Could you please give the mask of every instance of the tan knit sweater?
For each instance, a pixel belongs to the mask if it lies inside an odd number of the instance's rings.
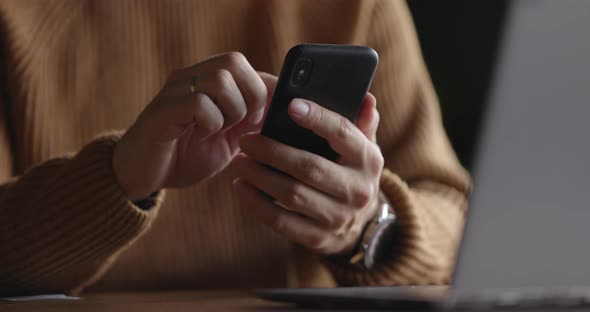
[[[0,104],[0,294],[73,291],[88,287],[95,290],[122,290],[280,286],[332,286],[337,282],[344,285],[426,284],[447,282],[463,219],[469,180],[455,157],[442,126],[438,104],[421,56],[409,13],[403,1],[359,1],[163,0],[40,1],[4,0],[0,2],[0,34],[3,95]],[[380,55],[380,63],[372,91],[376,96],[381,117],[378,139],[387,163],[381,187],[395,206],[402,233],[394,256],[375,270],[368,272],[329,262],[287,242],[241,210],[232,193],[232,172],[227,170],[209,181],[184,189],[163,191],[154,207],[144,212],[126,199],[112,171],[111,154],[121,132],[104,132],[127,128],[163,84],[170,70],[196,63],[214,54],[233,50],[243,52],[256,69],[277,74],[288,48],[302,42],[346,43],[372,46]]]

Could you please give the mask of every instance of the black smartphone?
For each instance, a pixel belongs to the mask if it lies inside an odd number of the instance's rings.
[[[262,128],[261,134],[285,144],[317,154],[335,162],[339,156],[329,145],[327,141],[312,132],[296,124],[288,114],[288,105],[295,98],[303,98],[314,102],[345,117],[355,124],[360,112],[362,103],[372,81],[378,62],[378,55],[373,49],[362,46],[323,44],[301,44],[290,49],[285,58],[273,97]]]

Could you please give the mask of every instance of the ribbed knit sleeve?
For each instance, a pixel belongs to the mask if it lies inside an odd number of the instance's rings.
[[[109,134],[97,138],[72,157],[55,158],[35,166],[20,176],[0,184],[0,294],[18,294],[68,292],[75,293],[98,278],[122,250],[140,236],[149,226],[157,214],[163,195],[159,195],[153,208],[144,211],[130,202],[117,182],[112,167],[112,152],[119,138],[119,134]]]
[[[381,189],[387,195],[394,207],[399,233],[390,259],[369,272],[361,267],[338,263],[329,263],[332,272],[339,285],[379,285],[440,284],[449,282],[457,245],[461,237],[467,194],[470,187],[469,176],[459,163],[452,149],[443,127],[439,105],[421,54],[409,11],[403,1],[376,1],[369,32],[368,45],[376,49],[380,56],[380,63],[372,89],[377,99],[381,120],[377,137],[386,161],[381,181]]]

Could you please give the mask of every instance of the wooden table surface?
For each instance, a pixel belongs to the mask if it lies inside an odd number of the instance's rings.
[[[296,309],[289,305],[265,301],[255,297],[251,291],[172,291],[166,292],[126,293],[108,293],[86,294],[79,300],[52,300],[17,302],[0,301],[0,311],[92,311],[123,311],[127,312],[142,311],[148,312],[153,311],[169,311],[174,312],[193,311],[291,311]],[[304,311],[314,311],[308,309]]]
[[[239,311],[246,312],[261,311],[268,312],[279,311],[283,312],[296,311],[303,311],[307,312],[320,311],[326,312],[330,310],[301,309],[287,304],[275,303],[256,298],[251,291],[171,291],[167,292],[119,293],[106,293],[86,294],[79,300],[53,300],[18,302],[0,301],[0,312],[21,311],[99,311],[103,312],[118,311],[132,312],[139,311],[145,312],[160,311],[182,312],[187,311]],[[563,309],[531,310],[541,312],[560,312],[589,311],[587,310],[574,310],[565,308]],[[502,310],[502,312],[512,312],[509,310]],[[514,311],[523,312],[523,310],[516,310]]]

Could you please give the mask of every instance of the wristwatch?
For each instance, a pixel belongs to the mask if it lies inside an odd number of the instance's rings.
[[[385,196],[380,191],[378,209],[376,217],[366,225],[356,251],[349,260],[350,264],[361,265],[368,270],[374,268],[376,264],[381,263],[390,255],[394,247],[394,241],[397,235],[396,218],[391,205]]]

